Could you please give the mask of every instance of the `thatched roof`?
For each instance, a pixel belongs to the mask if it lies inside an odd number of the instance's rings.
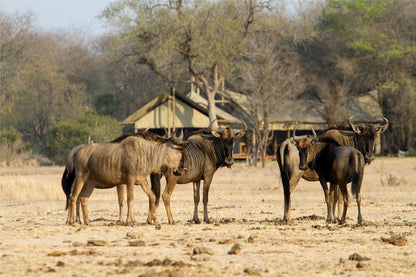
[[[271,128],[274,130],[291,130],[295,127],[298,129],[309,129],[313,127],[317,129],[327,128],[327,122],[323,116],[324,106],[321,102],[316,99],[298,99],[296,100],[288,100],[282,101],[278,107],[276,107],[276,111],[270,118]],[[345,122],[350,116],[354,116],[354,120],[372,121],[379,115],[381,115],[381,109],[378,103],[377,96],[377,91],[374,90],[365,95],[347,98],[342,107],[345,112],[343,116]],[[226,95],[230,98],[232,102],[236,104],[247,114],[249,114],[249,104],[251,100],[249,96],[230,91],[226,91]],[[263,115],[258,110],[259,118]]]

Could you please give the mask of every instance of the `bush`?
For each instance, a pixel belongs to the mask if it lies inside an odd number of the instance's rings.
[[[86,125],[89,129],[89,133],[91,137],[94,142],[107,142],[112,140],[118,137],[122,134],[121,124],[115,119],[109,116],[101,116],[89,113],[87,114],[79,120],[80,123]]]
[[[122,132],[121,127],[117,120],[108,116],[100,116],[93,114],[87,114],[78,121],[68,121],[57,124],[52,128],[48,134],[46,149],[48,157],[56,163],[60,165],[64,164],[67,153],[73,148],[78,145],[88,143],[91,138],[95,142],[108,142],[120,136]]]
[[[46,146],[48,157],[56,163],[60,165],[64,164],[67,153],[74,147],[80,144],[84,144],[88,142],[89,134],[89,130],[87,125],[74,121],[68,121],[59,123],[52,128],[48,134]]]

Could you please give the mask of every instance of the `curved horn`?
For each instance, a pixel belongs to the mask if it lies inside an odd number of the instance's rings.
[[[238,130],[235,135],[236,138],[240,138],[240,137],[244,136],[244,135],[247,131],[248,128],[246,123],[241,119],[239,120],[242,122],[243,126],[243,130]]]
[[[382,133],[387,129],[389,125],[389,121],[384,116],[380,115],[379,117],[380,117],[384,120],[385,124],[380,127],[376,129],[378,134]]]
[[[358,126],[352,122],[353,116],[351,116],[348,121],[349,124],[352,128],[355,133],[359,134],[361,133],[361,129],[358,127],[360,126]]]
[[[314,138],[317,138],[317,135],[313,127],[312,128],[311,127]]]
[[[221,136],[221,133],[216,130],[213,127],[213,123],[218,119],[214,119],[209,125],[209,128],[208,128],[212,135],[218,138],[222,137]]]
[[[292,132],[292,136],[295,137],[296,135],[296,128],[295,126]]]

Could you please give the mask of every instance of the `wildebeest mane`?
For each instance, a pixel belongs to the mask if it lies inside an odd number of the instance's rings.
[[[167,139],[159,136],[159,135],[146,131],[141,131],[136,133],[123,135],[109,142],[114,143],[119,143],[126,139],[127,138],[132,136],[135,137],[141,137],[149,141],[155,141],[153,142],[161,143],[166,142]]]

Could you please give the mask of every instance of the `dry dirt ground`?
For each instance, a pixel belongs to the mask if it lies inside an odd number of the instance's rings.
[[[138,226],[132,227],[115,225],[118,214],[115,189],[94,191],[89,202],[91,226],[65,226],[64,197],[60,187],[60,179],[64,168],[54,167],[24,168],[1,168],[0,195],[0,276],[102,276],[111,275],[134,276],[371,276],[416,276],[416,158],[376,158],[375,162],[366,167],[362,191],[362,210],[365,223],[357,226],[357,211],[355,200],[350,202],[346,225],[325,224],[326,209],[322,190],[318,182],[301,181],[292,195],[292,208],[293,224],[287,226],[281,221],[283,213],[283,192],[276,162],[268,162],[265,168],[250,168],[243,163],[234,165],[232,169],[221,168],[216,174],[210,191],[209,214],[215,223],[198,225],[189,223],[193,210],[192,184],[178,185],[172,197],[171,205],[174,218],[179,222],[173,226],[168,225],[165,211],[162,202],[157,211],[158,218],[161,223],[161,229],[145,224],[147,212],[147,199],[141,188],[136,188],[134,208]],[[200,218],[204,218],[200,204]]]

